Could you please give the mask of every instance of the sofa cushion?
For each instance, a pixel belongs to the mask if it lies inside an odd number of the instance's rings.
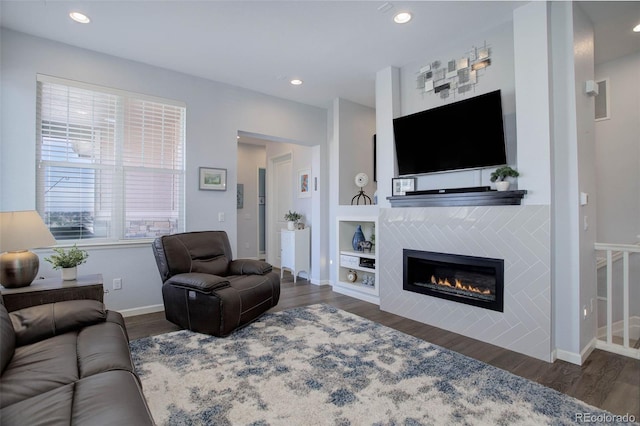
[[[279,278],[276,273],[272,272],[265,275],[252,275],[232,276],[226,277],[230,280],[231,287],[215,291],[216,293],[225,303],[225,309],[222,315],[222,327],[225,335],[229,333],[238,327],[243,326],[253,321],[268,309],[276,304],[280,294]]]
[[[9,313],[16,335],[16,342],[18,346],[31,343],[73,330],[79,329],[105,320],[107,314],[102,303],[94,300],[73,300],[34,306]]]
[[[3,425],[20,425],[39,426],[70,425],[70,415],[72,408],[74,389],[75,384],[69,384],[37,395],[0,409],[0,417]]]
[[[121,370],[133,372],[134,370],[129,350],[128,341],[122,328],[119,324],[106,322],[82,329],[77,336],[77,360],[80,378],[85,378],[102,372],[114,370]]]
[[[8,313],[4,305],[0,302],[0,374],[2,374],[9,363],[13,355],[15,347],[15,333]]]
[[[76,352],[77,333],[71,332],[28,345],[17,347],[13,357],[2,375],[2,392],[0,392],[0,408],[4,407],[73,382],[79,379]]]
[[[221,277],[216,275],[200,273],[185,273],[175,275],[168,279],[165,283],[166,284],[201,292],[206,294],[210,294],[215,290],[230,286],[229,280],[225,277]]]
[[[272,265],[266,262],[261,260],[251,259],[237,259],[232,261],[229,265],[229,274],[232,275],[262,275],[272,271]]]
[[[134,371],[125,332],[120,322],[102,322],[79,330],[56,336],[27,345],[17,347],[14,356],[2,376],[2,390],[0,400],[0,408],[33,396],[76,381],[83,378],[110,370]],[[117,315],[112,317],[117,321],[121,317]]]
[[[132,373],[125,371],[109,371],[80,380],[76,385],[72,411],[73,425],[134,425],[138,426],[153,425],[152,417],[145,400],[137,377]]]
[[[227,275],[228,265],[232,258],[232,253],[226,232],[222,231],[201,231],[162,236],[154,242],[153,248],[157,259],[163,281],[176,274],[195,272],[223,276]]]
[[[28,425],[32,426],[71,425],[153,425],[152,418],[141,391],[139,383],[133,374],[125,371],[112,371],[95,375],[32,397],[0,409],[0,417],[3,425]]]

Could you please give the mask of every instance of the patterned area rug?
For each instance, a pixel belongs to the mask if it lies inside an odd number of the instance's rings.
[[[598,417],[600,425],[611,419],[611,415],[558,392],[494,367],[327,305],[315,305],[265,315],[258,321],[226,338],[217,338],[188,331],[180,331],[131,342],[132,355],[154,418],[158,424],[181,425],[442,425],[459,424],[507,425],[516,424],[575,424],[577,412]]]

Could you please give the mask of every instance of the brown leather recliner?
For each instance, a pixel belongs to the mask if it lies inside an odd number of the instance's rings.
[[[233,259],[228,237],[225,231],[203,231],[169,235],[157,238],[153,244],[153,250],[163,283],[162,290],[166,318],[173,323],[190,330],[216,336],[226,336],[236,329],[250,323],[278,303],[280,294],[280,280],[278,274],[272,271],[272,266],[264,261],[249,259]]]

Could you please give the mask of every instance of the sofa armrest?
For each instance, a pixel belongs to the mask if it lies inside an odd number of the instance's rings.
[[[237,259],[230,262],[229,267],[229,271],[230,275],[263,275],[272,271],[272,265],[264,261],[252,259]]]
[[[229,287],[231,282],[226,278],[211,274],[199,273],[185,273],[174,275],[165,282],[165,285],[170,285],[209,294],[218,289]]]
[[[93,300],[73,300],[40,305],[26,308],[9,313],[16,336],[16,346],[22,346],[74,330],[105,321],[107,314],[103,303]]]

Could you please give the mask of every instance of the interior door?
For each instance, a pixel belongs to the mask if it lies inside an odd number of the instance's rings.
[[[292,159],[291,152],[282,156],[272,158],[270,162],[270,170],[271,180],[268,187],[270,191],[267,195],[269,223],[269,249],[267,253],[268,262],[274,266],[279,268],[281,264],[281,244],[280,231],[287,226],[283,216],[292,208],[292,189],[293,185],[292,164]]]
[[[266,253],[266,201],[266,168],[259,168],[258,171],[258,259],[265,259]]]

